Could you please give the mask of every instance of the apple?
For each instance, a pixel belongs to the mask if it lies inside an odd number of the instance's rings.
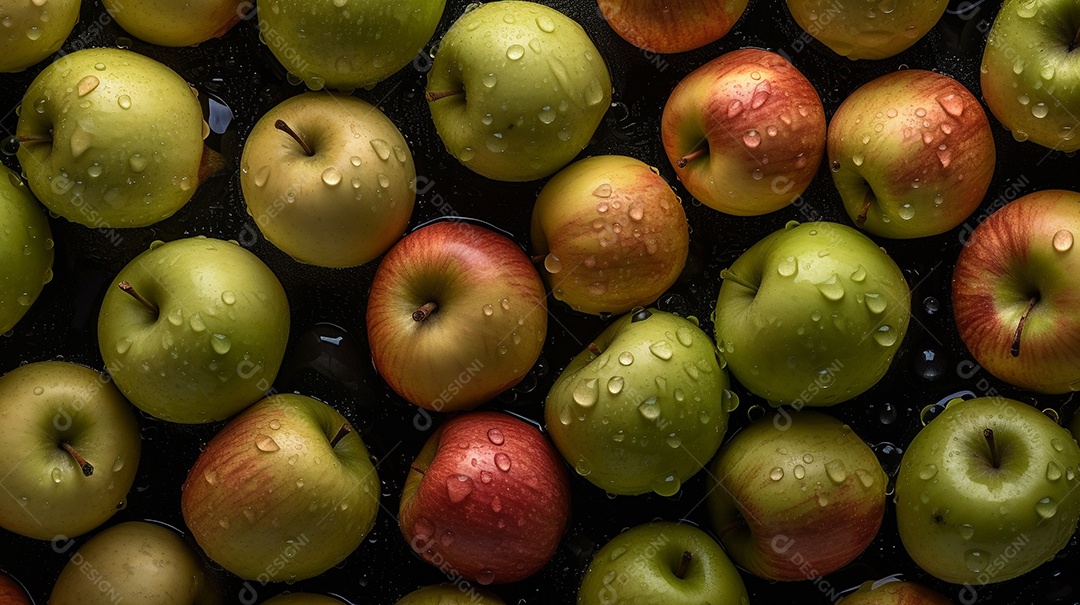
[[[1030,141],[1051,149],[1072,152],[1080,149],[1076,115],[1080,115],[1080,89],[1073,80],[1078,64],[1074,51],[1078,44],[1076,28],[1072,25],[1080,15],[1080,8],[1072,2],[1006,0],[1001,6],[988,36],[981,66],[981,87],[986,104],[997,119],[1020,141]]]
[[[801,72],[779,54],[758,49],[743,49],[724,54],[692,72],[682,80],[671,94],[663,110],[661,131],[664,149],[679,178],[694,197],[710,207],[723,212],[740,216],[765,214],[787,206],[803,192],[816,174],[824,151],[826,132],[824,109],[816,90]]]
[[[374,365],[386,382],[405,399],[423,408],[436,411],[459,411],[476,407],[518,383],[533,366],[541,351],[548,327],[544,285],[528,257],[509,238],[470,223],[445,221],[422,227],[406,236],[385,255],[375,274],[368,300],[367,329]]]
[[[949,600],[932,589],[912,582],[900,581],[893,577],[889,577],[875,582],[868,581],[863,583],[855,592],[850,593],[839,602],[844,605],[952,605]]]
[[[1066,393],[1080,388],[1080,320],[1075,311],[1080,301],[1080,251],[1073,249],[1074,234],[1080,234],[1080,193],[1061,190],[1047,190],[1026,195],[997,210],[974,230],[958,258],[952,279],[952,303],[959,334],[977,362],[998,378],[1021,388],[1042,393]]]
[[[277,596],[263,602],[263,605],[344,605],[344,601],[332,597],[308,593],[290,593]]]
[[[414,162],[408,144],[393,123],[376,108],[358,98],[320,93],[309,93],[290,98],[267,112],[256,124],[245,144],[241,164],[241,185],[248,210],[267,239],[300,262],[338,268],[364,264],[386,251],[404,232],[410,219],[416,195]]]
[[[448,583],[437,585],[427,586],[414,591],[397,601],[395,605],[505,605],[503,601],[490,593],[468,585],[460,585]]]
[[[15,136],[21,142],[17,157],[37,198],[53,212],[71,221],[94,228],[143,227],[173,216],[192,196],[199,182],[203,156],[203,123],[201,106],[186,81],[166,66],[136,53],[113,48],[94,48],[74,52],[49,65],[35,78],[23,98]]]
[[[290,74],[290,81],[296,83],[303,81],[310,89],[319,90],[324,88],[348,91],[361,87],[369,88],[398,71],[411,62],[430,40],[443,14],[445,0],[403,0],[391,3],[366,0],[337,0],[333,2],[313,4],[307,0],[271,0],[259,6],[258,16],[260,37]]]
[[[577,605],[605,605],[615,603],[661,603],[673,605],[709,603],[737,605],[750,605],[746,590],[737,570],[714,539],[697,527],[683,523],[653,522],[626,530],[614,538],[596,553],[584,575],[577,599]]]
[[[922,569],[937,578],[957,584],[984,585],[1016,578],[1049,560],[1070,541],[1080,516],[1077,470],[1080,465],[1080,448],[1068,431],[1033,406],[1001,397],[954,400],[916,435],[905,452],[896,482],[896,505],[899,534],[907,553]]]
[[[414,551],[433,565],[452,568],[458,576],[484,584],[516,582],[535,574],[554,555],[570,518],[570,489],[566,471],[555,450],[537,428],[515,417],[495,412],[472,412],[452,418],[430,437],[411,466],[400,501],[399,521],[403,534]]]
[[[157,45],[175,47],[191,46],[225,34],[230,28],[243,18],[247,10],[252,8],[252,3],[239,0],[191,0],[181,3],[170,0],[103,0],[103,4],[112,18],[129,33],[139,39]]]
[[[651,492],[670,497],[715,454],[727,429],[728,415],[738,404],[738,397],[728,390],[729,380],[720,363],[715,345],[696,323],[666,312],[640,309],[615,321],[565,368],[552,387],[545,402],[545,426],[563,457],[586,479],[611,494],[633,495]]]
[[[899,54],[913,45],[935,26],[947,8],[948,0],[863,1],[851,3],[839,3],[832,0],[787,0],[788,7],[796,22],[810,35],[839,55],[852,59],[883,59]]]
[[[696,49],[711,43],[723,37],[739,19],[747,7],[747,0],[624,0],[598,0],[600,11],[614,31],[631,44],[648,51],[659,53],[678,53]]]
[[[103,375],[86,367],[64,362],[39,362],[22,366],[0,377],[0,417],[4,418],[6,427],[0,438],[0,475],[5,497],[0,498],[0,527],[36,539],[49,540],[59,535],[78,536],[99,526],[112,516],[126,498],[134,480],[140,457],[141,438],[134,414],[120,393]]]
[[[272,385],[282,361],[289,334],[290,310],[282,285],[264,263],[235,243],[198,236],[165,244],[157,242],[122,269],[105,294],[98,322],[98,342],[102,357],[117,386],[132,403],[152,416],[173,422],[204,423],[226,419],[262,398]]]
[[[373,526],[379,505],[380,483],[366,446],[346,419],[330,406],[305,396],[280,393],[257,403],[226,425],[204,448],[183,486],[181,506],[185,523],[208,556],[227,570],[250,581],[273,569],[281,581],[291,582],[317,576],[341,562],[360,545]]]
[[[717,342],[733,376],[752,393],[778,404],[828,406],[853,398],[876,384],[888,369],[905,336],[910,316],[910,293],[902,271],[881,247],[851,227],[830,222],[791,223],[753,245],[720,275],[724,278],[716,307],[715,326]]]
[[[501,181],[529,181],[548,176],[569,163],[589,142],[611,103],[612,83],[602,56],[580,25],[553,8],[526,1],[503,0],[484,4],[464,14],[443,37],[428,76],[427,97],[437,132],[451,155],[482,176]]]
[[[0,231],[0,263],[5,269],[0,276],[0,334],[4,334],[13,328],[26,313],[53,276],[54,246],[48,221],[27,187],[15,173],[5,167],[0,166],[0,224],[6,227]]]
[[[622,313],[653,302],[676,282],[685,264],[689,248],[689,231],[686,215],[679,199],[664,179],[645,163],[625,156],[596,156],[576,162],[559,173],[542,188],[532,212],[532,242],[534,253],[543,259],[543,276],[557,298],[578,311],[589,313]]]
[[[0,72],[16,72],[21,71],[47,58],[59,49],[70,34],[78,18],[81,5],[80,0],[3,0],[0,4],[0,22],[4,26],[0,37],[0,48],[5,49],[0,59]]]
[[[21,584],[6,574],[0,572],[0,603],[7,605],[33,605],[29,597],[26,593]]]
[[[911,238],[940,234],[959,225],[981,204],[995,170],[996,152],[989,122],[979,102],[962,84],[947,76],[924,70],[902,70],[882,76],[857,89],[838,109],[829,127],[827,146],[834,181],[849,215],[858,226],[882,237]]]
[[[118,603],[152,603],[156,605],[218,605],[225,602],[200,559],[179,534],[170,527],[149,522],[126,522],[109,528],[97,534],[72,554],[52,589],[48,605],[114,605]],[[62,553],[71,547],[71,542],[54,541],[54,546]]]
[[[708,503],[711,516],[725,550],[740,567],[768,580],[795,581],[817,578],[844,567],[864,551],[875,536],[884,518],[887,477],[871,448],[843,422],[817,411],[782,412],[764,417],[734,435],[711,464]]]

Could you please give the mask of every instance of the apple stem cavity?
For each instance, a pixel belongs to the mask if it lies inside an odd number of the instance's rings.
[[[137,292],[131,284],[127,281],[122,281],[117,285],[120,289],[131,296],[150,310],[156,315],[160,312],[159,308],[154,304]]]
[[[1078,29],[1076,34],[1073,40],[1068,49],[1069,52],[1071,52],[1079,47],[1080,47],[1080,29]]]
[[[991,463],[994,468],[1000,468],[1000,459],[998,450],[995,443],[994,430],[987,428],[983,430],[983,435],[989,447],[991,458]]]
[[[50,136],[42,135],[22,135],[15,138],[20,144],[33,143],[52,143],[54,139]]]
[[[731,281],[744,287],[750,290],[757,295],[758,290],[757,286],[752,284],[728,269],[726,269],[721,271],[721,279]]]
[[[1034,307],[1038,303],[1039,299],[1037,296],[1031,298],[1026,309],[1019,319],[1010,350],[1011,356],[1015,358],[1019,356],[1020,350],[1022,332],[1028,316]]]
[[[863,204],[859,215],[854,219],[857,226],[862,227],[864,226],[868,216],[869,211],[873,203],[876,198],[872,189],[868,188],[864,197]]]
[[[460,90],[438,91],[432,91],[427,93],[426,96],[429,103],[437,101],[446,98],[460,95],[464,95],[464,90],[458,89]]]
[[[340,427],[335,435],[330,442],[331,447],[333,448],[347,435],[352,432],[352,428],[346,423]]]
[[[314,151],[304,139],[297,133],[284,121],[279,119],[275,123],[275,128],[289,135],[297,142],[308,157],[311,157],[315,155]]]
[[[675,576],[679,579],[684,579],[686,575],[693,556],[691,552],[687,551],[683,551],[679,566],[675,572]]]
[[[677,166],[680,168],[684,168],[691,162],[708,154],[709,150],[708,139],[703,139],[694,149],[677,161]]]
[[[86,461],[71,444],[66,441],[60,442],[60,447],[69,453],[80,466],[84,476],[88,477],[92,475],[94,471],[93,465]]]
[[[438,304],[434,302],[428,302],[412,313],[412,319],[416,322],[423,322],[438,309]]]

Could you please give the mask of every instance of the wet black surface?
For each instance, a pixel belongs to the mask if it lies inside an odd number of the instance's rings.
[[[201,235],[237,240],[261,257],[279,276],[291,301],[293,330],[284,368],[274,388],[315,396],[335,406],[357,426],[380,463],[384,507],[367,542],[338,567],[317,578],[288,586],[251,584],[260,601],[287,589],[334,593],[356,603],[390,604],[419,586],[444,580],[440,573],[415,557],[399,534],[393,514],[409,463],[431,431],[412,407],[393,394],[375,374],[368,355],[363,321],[366,293],[377,264],[341,271],[300,266],[260,238],[240,196],[238,165],[244,138],[263,112],[298,92],[259,40],[255,22],[244,22],[222,39],[187,49],[164,49],[131,40],[105,17],[98,1],[86,1],[81,20],[64,50],[88,46],[127,46],[170,65],[199,90],[215,132],[209,140],[229,161],[229,172],[206,183],[181,213],[151,228],[115,232],[90,230],[55,218],[51,222],[57,244],[55,278],[14,333],[0,338],[0,372],[27,362],[61,358],[103,369],[95,340],[97,310],[109,279],[153,241]],[[804,37],[780,0],[755,0],[730,35],[696,52],[658,57],[631,47],[606,26],[593,0],[546,0],[586,26],[611,69],[615,103],[585,155],[616,153],[634,156],[660,168],[685,202],[691,224],[691,258],[678,284],[657,303],[660,308],[701,318],[707,333],[722,270],[757,239],[793,220],[848,220],[824,163],[809,191],[794,205],[765,217],[730,218],[695,203],[676,180],[659,144],[659,112],[679,78],[720,53],[749,45],[785,52],[817,87],[830,117],[849,92],[875,77],[903,67],[934,69],[959,79],[978,96],[978,64],[985,35],[998,3],[954,2],[938,27],[908,52],[875,63],[851,63]],[[976,367],[955,333],[948,296],[952,266],[965,231],[989,208],[1027,192],[1048,188],[1077,188],[1075,159],[1017,142],[992,119],[999,161],[988,197],[969,225],[936,237],[910,242],[878,240],[899,263],[913,288],[913,320],[900,354],[885,379],[868,393],[830,409],[873,446],[889,474],[895,475],[903,449],[920,427],[920,410],[959,393],[1001,394],[1060,411],[1068,419],[1075,409],[1068,397],[1038,397],[1007,387]],[[543,183],[499,184],[473,174],[445,153],[435,133],[422,95],[429,58],[422,54],[413,65],[359,96],[380,106],[406,135],[416,159],[420,194],[412,226],[449,214],[479,218],[513,234],[526,247],[530,206]],[[899,544],[891,501],[883,528],[869,549],[847,568],[811,583],[774,584],[743,574],[754,603],[824,603],[858,583],[897,573],[932,585],[958,603],[1080,603],[1073,581],[1080,554],[1075,538],[1055,560],[1017,580],[972,590],[939,582],[918,570]],[[508,604],[570,603],[592,552],[625,527],[657,518],[705,523],[704,478],[699,473],[674,497],[608,497],[579,476],[573,479],[574,513],[569,532],[553,561],[533,579],[494,589]],[[145,449],[133,491],[111,523],[149,518],[183,529],[179,488],[200,450],[220,426],[173,426],[140,414]],[[541,420],[543,398],[561,368],[605,325],[601,319],[579,315],[555,302],[547,345],[537,369],[520,385],[490,406]],[[37,602],[43,604],[66,559],[49,545],[0,531],[0,566],[25,584]],[[15,131],[14,107],[42,64],[22,74],[0,76],[3,137]],[[760,413],[760,401],[739,388],[743,404],[733,415],[729,435]],[[248,602],[253,592],[220,568],[216,573],[230,597]],[[437,36],[464,10],[465,0],[450,0]]]

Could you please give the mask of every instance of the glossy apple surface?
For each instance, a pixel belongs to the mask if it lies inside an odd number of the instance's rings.
[[[882,59],[894,56],[915,44],[934,27],[948,6],[947,0],[908,0],[898,1],[858,0],[841,4],[832,0],[787,0],[788,7],[796,21],[805,31],[835,52],[850,59]]]
[[[598,0],[599,8],[610,26],[625,40],[642,49],[659,53],[677,53],[692,50],[713,42],[724,36],[740,18],[747,6],[747,0]]]
[[[16,72],[21,71],[45,59],[58,50],[70,34],[78,18],[81,5],[81,0],[3,0],[0,4],[0,20],[4,26],[0,34],[0,48],[5,49],[0,59],[0,72]]]
[[[1027,195],[1006,205],[982,222],[974,231],[959,255],[952,279],[952,303],[960,336],[979,364],[1002,380],[1025,389],[1043,393],[1064,393],[1080,389],[1080,318],[1075,311],[1080,303],[1080,251],[1074,249],[1074,234],[1080,234],[1080,193],[1061,190],[1046,190]]]
[[[31,601],[22,586],[15,580],[6,574],[0,572],[0,603],[7,605],[31,605]]]
[[[398,601],[394,605],[505,605],[502,600],[490,593],[471,586],[466,588],[460,585],[446,583],[442,584],[424,587],[410,593]]]
[[[51,281],[54,256],[52,234],[47,218],[26,186],[16,174],[5,167],[0,167],[0,226],[0,265],[5,269],[0,275],[0,334],[4,334],[13,328],[26,313],[40,294],[45,284]]]
[[[534,574],[552,558],[567,526],[570,514],[570,489],[564,466],[556,451],[537,428],[512,416],[494,412],[474,412],[454,417],[433,434],[412,464],[401,499],[399,520],[403,534],[414,551],[435,566],[449,565],[459,575],[483,584],[516,582]]]
[[[845,596],[840,602],[844,605],[953,605],[948,599],[931,589],[916,583],[904,581],[898,581],[887,578],[876,582],[866,581],[856,591]]]
[[[541,272],[556,299],[564,301],[576,310],[588,313],[623,313],[635,307],[652,303],[677,280],[685,264],[689,247],[689,231],[684,209],[671,187],[646,163],[624,156],[597,156],[576,162],[560,172],[544,186],[533,208],[531,228],[534,254],[544,258]]]
[[[135,37],[152,44],[175,47],[191,46],[222,35],[243,18],[247,10],[252,8],[251,4],[240,0],[188,0],[182,3],[171,0],[103,0],[103,5],[120,26]]]

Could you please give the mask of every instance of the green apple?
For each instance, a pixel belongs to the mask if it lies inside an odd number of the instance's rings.
[[[915,436],[904,455],[896,484],[896,506],[899,535],[907,552],[923,570],[947,582],[980,585],[1013,579],[1045,563],[1069,543],[1080,518],[1080,477],[1080,449],[1070,433],[1033,406],[1009,399],[996,397],[953,401]]]
[[[584,576],[577,598],[577,605],[606,605],[616,603],[651,605],[696,605],[704,603],[731,605],[750,605],[746,590],[737,570],[714,539],[697,527],[683,523],[656,522],[632,528],[616,536],[595,554]]]
[[[871,448],[843,422],[819,412],[804,411],[791,414],[784,410],[761,419],[734,435],[711,464],[708,501],[712,519],[725,549],[737,564],[764,579],[787,581],[809,580],[828,574],[850,563],[872,542],[884,518],[887,477]]]
[[[0,277],[0,334],[6,333],[14,327],[34,303],[44,287],[52,278],[52,267],[54,258],[53,243],[49,222],[26,186],[16,174],[5,167],[0,166],[0,265],[5,268]]]
[[[133,404],[151,415],[171,422],[202,423],[226,419],[262,398],[271,387],[283,359],[289,332],[290,314],[285,292],[274,274],[257,257],[234,243],[199,236],[163,244],[159,242],[130,262],[113,281],[104,298],[98,322],[98,342],[103,359],[118,387]]]
[[[834,181],[850,217],[859,226],[876,235],[895,238],[913,238],[940,234],[961,224],[981,203],[995,171],[996,151],[989,122],[978,100],[958,81],[932,71],[911,69],[894,72],[876,79],[856,90],[838,109],[829,126],[827,148]]]
[[[195,539],[210,558],[235,575],[251,580],[297,581],[319,575],[341,562],[361,544],[373,525],[379,508],[380,482],[365,444],[342,415],[326,404],[301,395],[280,394],[257,403],[226,425],[203,450],[183,486],[181,507],[185,521]]]
[[[33,538],[47,540],[59,535],[77,536],[96,528],[111,517],[126,498],[135,477],[140,457],[141,440],[134,414],[120,392],[100,373],[85,367],[63,362],[41,362],[21,366],[0,378],[0,417],[4,417],[6,427],[0,439],[0,475],[5,496],[0,498],[0,527]]]
[[[199,557],[177,532],[166,526],[148,522],[128,522],[113,526],[97,534],[72,554],[53,587],[49,600],[49,605],[115,605],[119,603],[142,603],[158,605],[218,605],[225,602]],[[71,546],[70,542],[54,541],[54,546],[63,552]]]
[[[866,581],[854,592],[850,593],[839,601],[844,605],[952,605],[948,599],[931,589],[916,583],[897,580],[890,577],[877,581]]]
[[[312,90],[331,89],[350,91],[359,87],[370,87],[390,76],[412,61],[432,37],[444,10],[445,0],[404,0],[393,2],[378,2],[370,0],[336,0],[329,2],[312,3],[307,0],[270,0],[259,4],[258,14],[260,37],[290,74],[290,80],[302,81]]]
[[[624,156],[598,156],[579,161],[561,171],[544,186],[534,206],[532,216],[532,243],[535,254],[544,258],[542,274],[556,299],[564,301],[576,310],[588,313],[624,313],[636,307],[652,303],[677,280],[685,264],[689,248],[689,230],[684,209],[671,187],[646,163]]]
[[[410,593],[398,600],[395,605],[504,605],[504,601],[489,592],[477,589],[467,584],[457,584],[445,583],[437,585],[427,586]]]
[[[1080,149],[1076,116],[1080,114],[1080,88],[1076,81],[1076,72],[1080,65],[1075,50],[1080,42],[1075,24],[1080,17],[1080,7],[1075,2],[1047,0],[1006,0],[1001,6],[988,36],[981,66],[981,89],[988,107],[1018,141],[1030,141],[1051,149],[1072,152]]]
[[[735,25],[747,7],[748,0],[680,0],[676,2],[669,0],[598,0],[598,5],[604,17],[613,30],[628,42],[642,49],[656,53],[679,53],[696,49],[720,39]]]
[[[729,382],[713,342],[694,322],[669,313],[653,310],[638,310],[615,321],[565,368],[550,390],[545,403],[545,420],[548,431],[563,457],[586,479],[609,493],[631,495],[654,492],[666,497],[676,494],[685,480],[697,473],[718,449],[727,427],[729,413],[739,400],[728,388]]]
[[[202,108],[186,81],[166,66],[136,53],[113,48],[95,48],[76,51],[49,65],[32,83],[23,98],[15,135],[21,144],[17,156],[28,178],[30,188],[47,208],[73,222],[95,228],[143,227],[175,214],[193,195],[199,182],[204,149]]]
[[[331,597],[308,593],[291,593],[277,596],[263,602],[263,605],[344,605],[344,601]]]
[[[731,372],[740,383],[755,394],[777,404],[827,406],[853,398],[873,386],[885,374],[906,333],[910,314],[910,293],[902,271],[883,249],[851,227],[830,222],[791,223],[752,246],[721,274],[724,279],[717,302],[715,322],[716,337]]]
[[[415,168],[409,146],[396,126],[378,109],[355,97],[313,93],[294,96],[267,112],[254,127],[245,144],[241,164],[241,185],[249,212],[267,239],[300,262],[339,268],[364,264],[386,251],[404,232],[411,217],[415,199]]]
[[[948,0],[858,0],[842,3],[831,0],[787,0],[788,7],[797,23],[809,34],[838,54],[853,59],[884,59],[898,54],[913,45],[935,26],[948,6]],[[801,50],[801,44],[795,51]]]
[[[43,60],[58,50],[70,34],[78,18],[81,5],[81,0],[0,0],[0,23],[4,27],[0,31],[0,48],[5,49],[0,58],[0,72],[15,72],[20,71]]]
[[[252,7],[252,3],[241,0],[188,0],[182,3],[171,0],[103,0],[103,5],[120,26],[135,37],[152,44],[175,47],[191,46],[222,35],[243,18],[246,10]]]
[[[526,1],[504,0],[483,4],[462,16],[443,37],[428,78],[427,96],[436,129],[448,151],[468,168],[491,179],[506,181],[528,181],[548,176],[569,163],[590,140],[611,103],[612,85],[604,59],[581,26],[555,9]]]

